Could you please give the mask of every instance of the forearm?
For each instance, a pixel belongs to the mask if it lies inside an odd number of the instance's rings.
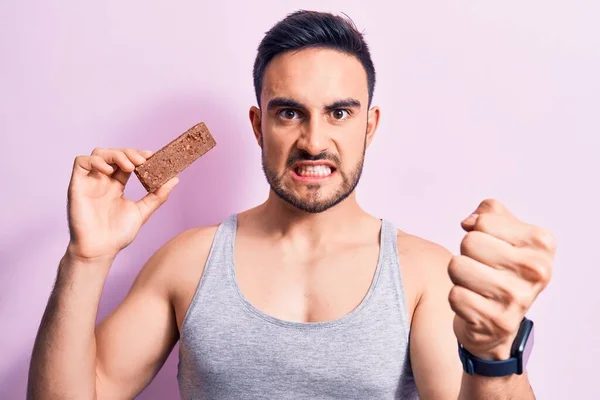
[[[28,399],[95,399],[96,365],[95,327],[98,307],[105,280],[112,260],[101,260],[89,262],[73,259],[67,252],[60,262],[56,282],[41,322],[34,346],[30,368],[28,386]]]
[[[461,388],[458,400],[507,400],[511,399],[526,400],[535,400],[535,396],[529,382],[526,374],[495,378],[480,376],[473,376],[463,373]]]

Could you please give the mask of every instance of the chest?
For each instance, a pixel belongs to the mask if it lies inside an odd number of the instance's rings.
[[[232,257],[234,264],[234,283],[251,306],[277,319],[295,322],[323,322],[336,320],[348,314],[361,304],[371,287],[378,266],[382,261],[383,254],[378,244],[362,245],[356,243],[316,253],[311,256],[286,250],[280,246],[273,246],[268,243],[258,243],[238,237]],[[181,332],[183,322],[204,271],[194,262],[187,268],[180,268],[177,274],[178,279],[172,300],[178,327]],[[402,287],[406,301],[406,311],[410,322],[417,301],[421,279],[418,271],[410,260],[400,251],[398,260],[402,268],[397,267],[402,280]]]
[[[183,398],[239,398],[241,393],[250,398],[278,398],[289,397],[298,399],[333,398],[404,398],[402,388],[412,388],[408,352],[409,323],[405,317],[396,282],[398,266],[390,257],[389,245],[386,258],[378,245],[349,245],[311,253],[294,253],[282,246],[261,245],[238,236],[233,254],[211,260],[185,324],[181,330],[179,376]]]
[[[236,245],[234,257],[236,282],[241,292],[248,302],[263,312],[281,320],[300,322],[319,322],[335,320],[349,313],[359,305],[371,287],[380,257],[380,250],[378,245],[342,246],[316,252],[306,253],[283,247],[262,246],[258,248],[256,242],[240,240]]]
[[[338,398],[393,399],[410,378],[408,348],[408,333],[397,310],[393,309],[389,312],[377,312],[383,309],[370,301],[373,306],[342,324],[327,324],[323,327],[272,323],[245,311],[234,303],[229,303],[225,295],[212,300],[208,298],[197,307],[182,336],[179,371],[182,381],[195,386],[190,390],[196,393],[203,392],[203,398],[238,398],[242,391],[247,398],[292,398],[299,399]],[[222,315],[213,311],[218,306],[225,311]]]

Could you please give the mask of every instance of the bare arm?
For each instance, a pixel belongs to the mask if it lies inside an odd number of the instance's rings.
[[[45,310],[34,346],[29,374],[27,399],[55,398],[74,399],[95,399],[95,346],[94,329],[98,306],[105,278],[113,260],[79,261],[66,254],[60,262],[55,285]]]
[[[410,344],[411,361],[417,387],[422,400],[455,399],[466,400],[535,399],[526,374],[499,378],[472,376],[464,373],[458,356],[457,339],[453,329],[453,322],[456,315],[449,304],[449,295],[453,284],[448,275],[448,265],[452,255],[446,249],[431,243],[423,242],[415,246],[421,247],[420,251],[413,251],[416,257],[407,262],[420,264],[423,271],[425,282],[425,289],[419,300],[413,316]]]
[[[131,399],[141,392],[157,374],[172,350],[179,337],[177,322],[172,300],[174,293],[177,289],[177,280],[186,276],[184,270],[188,265],[195,270],[201,270],[209,252],[214,229],[204,227],[185,231],[161,248],[149,261],[139,274],[125,299],[96,329],[97,355],[97,391],[99,399]]]
[[[97,326],[95,331],[96,345],[96,391],[98,399],[132,399],[142,391],[157,374],[172,350],[178,338],[178,333],[173,310],[169,298],[169,281],[165,272],[173,243],[156,253],[144,267],[134,282],[129,292],[121,304]]]
[[[213,233],[207,227],[184,232],[169,242],[153,255],[140,272],[123,302],[106,318],[96,326],[95,321],[103,283],[110,263],[92,264],[73,261],[67,253],[61,262],[57,281],[37,338],[29,383],[29,398],[39,398],[43,393],[43,398],[110,399],[131,399],[141,392],[157,374],[178,340],[178,329],[171,301],[174,274],[191,261],[199,267],[208,254],[211,236],[202,232]]]
[[[95,333],[95,326],[98,306],[105,281],[111,265],[118,252],[131,243],[144,223],[157,208],[165,202],[176,181],[172,180],[156,191],[135,202],[125,199],[123,189],[135,165],[143,163],[150,152],[139,152],[131,149],[119,150],[96,149],[91,156],[80,156],[75,159],[69,190],[69,225],[71,237],[67,250],[59,265],[56,281],[39,328],[31,359],[27,393],[28,399],[94,399],[110,392],[111,385],[105,382],[101,363],[97,363],[97,355],[103,354],[103,343],[120,339],[113,338],[97,341]],[[143,314],[134,323],[139,334],[143,327],[153,329],[149,334],[154,340],[155,352],[149,351],[149,356],[140,358],[148,364],[159,364],[160,358],[169,348],[175,340],[169,313],[165,312],[168,299],[165,290],[150,279],[153,270],[160,262],[150,261],[141,274],[124,304],[120,306],[120,310],[131,310],[133,300],[148,302],[150,308],[156,311],[156,321],[149,325]],[[120,393],[110,398],[120,398]],[[132,385],[140,384],[138,379]],[[118,317],[110,317],[111,322]],[[140,374],[144,379],[148,374]]]

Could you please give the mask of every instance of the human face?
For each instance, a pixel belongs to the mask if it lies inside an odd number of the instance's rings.
[[[252,107],[250,114],[256,136],[262,150],[262,165],[266,178],[274,193],[300,210],[312,213],[322,212],[338,204],[352,194],[361,176],[365,151],[370,142],[378,121],[379,111],[376,107],[368,111],[368,94],[367,75],[361,63],[354,57],[335,50],[318,48],[312,48],[294,52],[287,52],[279,55],[270,62],[265,72],[261,94],[261,110]]]

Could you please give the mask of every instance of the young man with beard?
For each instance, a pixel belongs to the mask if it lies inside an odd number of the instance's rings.
[[[167,198],[178,178],[137,202],[125,198],[122,191],[134,167],[144,162],[151,153],[134,150],[97,149],[89,156],[76,157],[69,190],[69,222],[71,239],[59,267],[57,280],[38,334],[32,359],[28,395],[30,399],[131,399],[150,383],[179,339],[180,343],[179,387],[183,399],[447,399],[534,399],[524,368],[532,338],[526,312],[550,278],[555,243],[547,231],[520,221],[495,200],[484,200],[462,224],[467,233],[461,245],[461,255],[454,257],[440,246],[396,229],[390,222],[367,213],[358,205],[354,190],[360,178],[365,152],[373,139],[380,117],[380,108],[371,105],[376,74],[363,36],[347,21],[331,14],[303,11],[292,14],[273,27],[260,44],[253,74],[258,105],[249,110],[250,123],[261,151],[264,173],[271,187],[267,201],[253,208],[233,215],[220,224],[185,231],[158,250],[144,266],[123,303],[96,328],[95,319],[104,281],[118,252],[130,244],[145,221]]]

